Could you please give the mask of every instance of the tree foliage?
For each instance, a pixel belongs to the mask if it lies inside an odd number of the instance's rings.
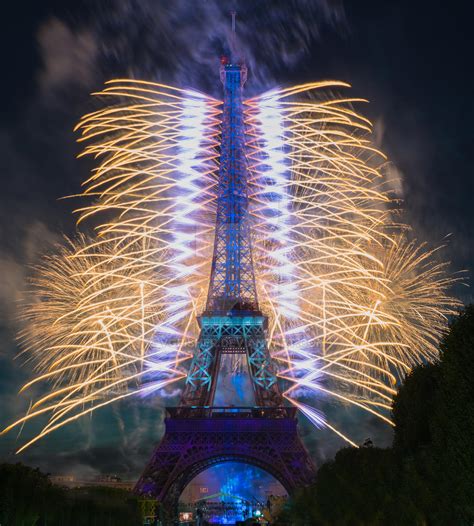
[[[280,524],[323,526],[369,526],[388,525],[466,526],[474,523],[474,306],[468,306],[454,319],[447,334],[441,343],[441,360],[437,363],[416,367],[400,387],[393,404],[393,417],[395,428],[393,447],[387,450],[370,447],[346,448],[338,452],[334,460],[323,465],[319,470],[315,484],[302,491],[291,500],[286,510],[280,517]]]
[[[53,487],[46,475],[35,469],[19,464],[0,464],[0,525],[5,526],[27,526],[39,524],[45,514],[53,514],[54,509],[53,503],[61,498],[61,489]]]
[[[0,526],[133,526],[142,524],[137,499],[127,491],[113,488],[99,487],[78,488],[69,490],[52,485],[47,476],[38,470],[19,464],[0,464]]]
[[[434,412],[431,421],[432,443],[430,449],[432,455],[433,469],[434,487],[440,490],[436,496],[438,502],[442,501],[451,513],[451,518],[456,517],[460,524],[474,524],[474,345],[474,304],[464,310],[452,324],[449,332],[441,344],[442,355],[439,385]],[[447,513],[442,519],[448,520]]]

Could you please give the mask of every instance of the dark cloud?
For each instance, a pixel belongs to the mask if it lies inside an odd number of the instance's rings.
[[[74,31],[63,21],[53,16],[45,22],[39,29],[37,38],[42,60],[42,67],[38,79],[38,85],[41,95],[45,96],[56,88],[61,88],[73,84],[78,88],[86,89],[96,82],[95,68],[98,52],[98,43],[92,32],[87,30]]]
[[[13,252],[0,247],[0,274],[3,278],[0,282],[0,316],[3,321],[13,328],[17,327],[17,306],[26,288],[27,277],[29,273],[29,266],[35,263],[39,257],[49,248],[59,241],[59,235],[51,231],[45,224],[40,221],[33,221],[31,224],[24,226],[18,231],[17,250]]]
[[[342,31],[345,26],[344,11],[340,2],[327,0],[260,0],[253,2],[241,0],[204,0],[197,2],[178,0],[171,2],[151,0],[115,0],[111,2],[81,2],[81,9],[74,9],[61,20],[55,17],[49,19],[40,27],[39,38],[44,68],[39,80],[54,84],[74,79],[76,83],[87,83],[94,71],[99,72],[97,81],[115,75],[152,79],[205,90],[212,93],[221,92],[214,79],[221,55],[230,53],[232,46],[230,11],[237,11],[237,31],[235,39],[237,55],[245,60],[252,74],[252,89],[259,90],[271,86],[276,71],[292,71],[306,57],[311,46],[328,27]]]

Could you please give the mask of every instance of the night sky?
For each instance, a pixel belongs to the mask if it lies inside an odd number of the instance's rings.
[[[436,245],[447,243],[443,256],[452,262],[452,271],[474,270],[473,150],[474,94],[472,13],[468,1],[454,3],[401,0],[397,2],[369,1],[346,2],[306,0],[241,1],[207,0],[96,0],[52,1],[10,2],[2,7],[0,47],[2,69],[0,127],[1,176],[0,281],[0,423],[2,427],[27,409],[29,399],[16,393],[30,373],[22,358],[12,361],[19,350],[15,342],[16,307],[32,264],[64,234],[74,234],[74,219],[71,213],[74,203],[58,198],[76,193],[91,168],[90,160],[74,159],[80,150],[72,130],[80,116],[96,107],[89,94],[110,78],[125,76],[196,88],[219,96],[218,57],[226,51],[230,8],[238,8],[238,34],[250,68],[247,90],[251,93],[282,85],[327,78],[345,80],[353,85],[352,95],[370,99],[370,104],[358,108],[374,122],[376,143],[388,154],[399,195],[404,198],[404,213],[417,238]],[[0,439],[0,459],[19,460],[53,472],[72,471],[85,476],[115,472],[132,479],[141,470],[162,430],[162,416],[156,400],[134,401],[104,410],[46,438],[19,457],[12,456],[17,438],[14,432]],[[377,446],[388,445],[391,435],[386,426],[356,412],[333,407],[329,416],[359,443],[371,436]],[[306,441],[319,461],[332,455],[342,444],[331,435],[304,429]],[[460,286],[456,292],[464,302],[472,301],[472,289]]]

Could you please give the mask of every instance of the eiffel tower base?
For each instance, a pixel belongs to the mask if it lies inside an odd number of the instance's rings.
[[[314,466],[297,432],[296,408],[282,407],[221,408],[213,407],[177,407],[167,409],[167,417],[165,421],[165,434],[135,487],[135,491],[143,496],[154,498],[159,502],[165,524],[172,523],[173,518],[177,518],[178,500],[180,495],[189,482],[201,472],[214,465],[230,461],[246,463],[258,467],[275,477],[290,495],[299,487],[309,484],[313,480],[315,472]]]

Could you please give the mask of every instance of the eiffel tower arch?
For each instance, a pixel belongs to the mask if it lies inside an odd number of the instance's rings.
[[[223,408],[217,407],[196,409],[179,407],[168,410],[168,414],[165,421],[166,431],[139,483],[140,493],[156,497],[167,508],[175,508],[180,495],[189,482],[201,472],[215,465],[230,461],[248,464],[261,468],[278,480],[290,495],[296,488],[310,483],[315,470],[297,433],[297,422],[294,408],[285,407],[273,408]]]
[[[251,225],[249,212],[244,123],[242,104],[242,89],[246,79],[246,68],[244,64],[227,62],[221,65],[221,78],[224,88],[221,147],[214,248],[206,309],[199,318],[200,333],[179,406],[167,409],[164,436],[154,452],[135,488],[138,493],[155,498],[168,509],[176,509],[179,496],[186,486],[197,474],[214,465],[230,460],[254,465],[274,476],[290,494],[298,487],[310,483],[314,476],[314,466],[298,434],[295,408],[285,407],[266,340],[267,317],[259,310],[252,256]],[[229,355],[239,355],[247,363],[255,404],[248,407],[214,407],[218,375],[223,357]]]

